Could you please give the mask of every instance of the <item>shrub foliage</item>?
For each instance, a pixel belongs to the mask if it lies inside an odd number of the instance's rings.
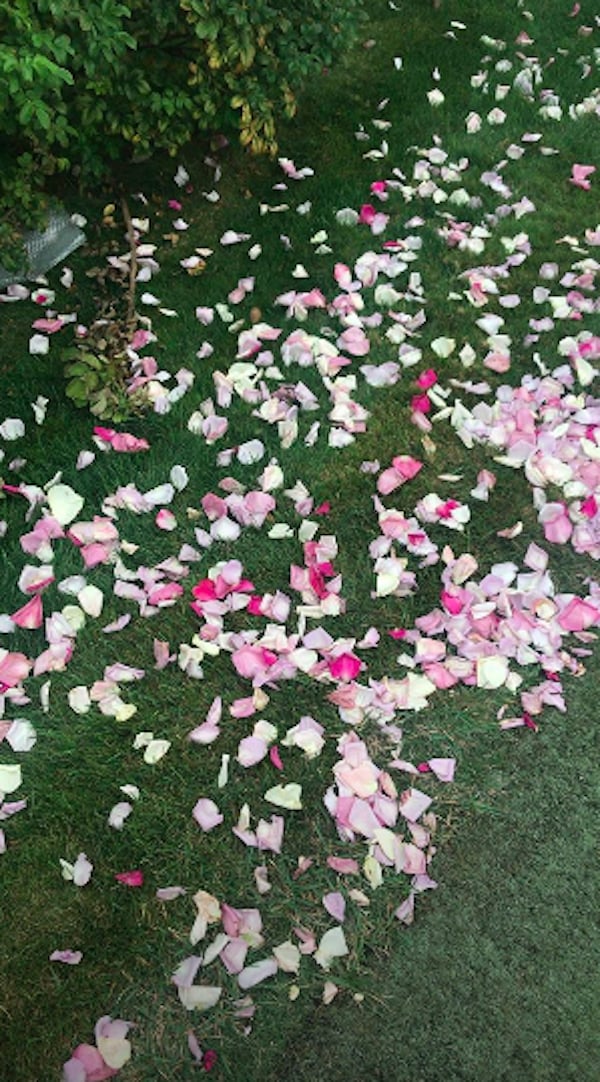
[[[31,223],[43,208],[44,178],[62,171],[75,170],[85,185],[99,178],[127,156],[148,154],[160,148],[174,155],[199,132],[238,130],[241,143],[255,153],[276,152],[276,121],[295,115],[297,90],[311,73],[330,63],[353,40],[362,0],[127,0],[0,0],[0,136],[0,250],[3,262],[7,247],[18,237],[18,226]]]

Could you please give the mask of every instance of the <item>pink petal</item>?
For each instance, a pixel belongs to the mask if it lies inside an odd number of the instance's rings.
[[[140,870],[134,870],[121,873],[116,873],[114,877],[117,881],[129,887],[136,888],[142,886],[144,881],[143,872]]]
[[[557,621],[564,630],[572,632],[579,632],[585,630],[598,622],[600,618],[600,611],[594,606],[580,598],[574,597],[568,603],[559,615]]]
[[[258,849],[264,851],[271,851],[277,853],[281,852],[284,830],[284,818],[281,816],[273,815],[270,821],[260,819],[257,825],[256,836]]]
[[[65,950],[56,950],[51,953],[49,957],[49,961],[56,961],[70,965],[78,965],[83,956],[81,951],[75,951],[68,949]]]
[[[31,600],[11,615],[12,621],[18,626],[25,629],[36,629],[42,626],[43,620],[43,607],[40,595],[35,595]]]
[[[336,658],[329,661],[328,664],[329,672],[333,678],[345,682],[354,680],[363,667],[363,663],[356,655],[349,653],[343,653]]]
[[[206,832],[210,831],[223,822],[223,816],[220,812],[216,804],[209,798],[200,798],[195,805],[192,813],[194,818],[200,827]]]
[[[340,874],[351,874],[356,875],[360,874],[360,869],[357,861],[351,858],[345,858],[333,856],[329,856],[327,859],[328,866]]]
[[[571,536],[573,531],[573,526],[567,512],[565,505],[561,503],[547,503],[541,510],[538,517],[543,527],[546,540],[554,543],[563,544],[567,542]]]
[[[402,815],[407,819],[411,821],[416,821],[420,816],[432,803],[432,799],[418,789],[411,788],[404,791],[400,796],[399,809]]]
[[[344,922],[345,916],[346,903],[343,895],[339,892],[331,892],[324,895],[322,899],[323,906],[330,915],[341,924]]]
[[[84,1068],[85,1072],[85,1082],[102,1082],[113,1077],[118,1073],[116,1069],[108,1067],[105,1062],[98,1049],[90,1045],[84,1044],[78,1046],[73,1053],[72,1059],[79,1061]]]
[[[394,913],[395,917],[402,923],[409,925],[413,923],[414,919],[414,914],[415,896],[412,890],[408,897],[401,904]]]
[[[284,770],[284,765],[281,759],[281,756],[277,745],[273,745],[269,750],[269,757],[271,762],[276,769],[280,770]]]
[[[267,958],[246,967],[242,970],[238,977],[238,985],[243,990],[247,990],[276,974],[278,970],[278,966],[275,958]]]
[[[438,779],[443,782],[449,782],[453,781],[455,768],[456,764],[456,760],[452,758],[433,758],[427,761],[429,766]]]
[[[158,888],[156,891],[156,897],[161,901],[166,902],[174,900],[178,897],[186,894],[186,889],[181,886],[174,886],[172,887]]]
[[[244,767],[249,767],[254,765],[264,759],[267,754],[268,749],[265,740],[261,738],[253,736],[249,736],[239,741],[237,757],[239,763]]]

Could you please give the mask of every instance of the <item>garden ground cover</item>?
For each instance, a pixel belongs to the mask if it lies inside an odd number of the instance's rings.
[[[558,4],[481,13],[477,4],[436,11],[375,4],[360,48],[307,95],[301,123],[282,136],[282,165],[249,162],[227,151],[214,163],[183,161],[188,177],[171,165],[127,178],[142,243],[157,244],[137,301],[157,340],[137,343],[137,356],[154,355],[162,379],[146,364],[156,411],[121,426],[150,447],[123,455],[64,399],[57,367],[60,339],[73,334],[70,323],[50,335],[48,356],[26,352],[34,317],[70,311],[89,323],[94,304],[83,261],[73,259],[76,285],[65,292],[58,270],[49,277],[55,299],[6,304],[8,381],[1,420],[6,484],[45,486],[58,472],[85,505],[64,490],[6,494],[3,574],[4,648],[42,662],[6,693],[1,765],[23,769],[2,774],[7,803],[28,802],[4,823],[3,1007],[13,1079],[52,1078],[102,1015],[131,1019],[133,1057],[121,1077],[182,1079],[198,1074],[187,1031],[219,1056],[214,1071],[230,1079],[298,1077],[403,1078],[593,1077],[594,1056],[593,809],[593,628],[597,622],[597,406],[591,400],[597,356],[598,179],[572,165],[592,165],[598,102],[594,17]],[[170,977],[184,959],[205,953],[220,932],[232,974],[218,957],[179,984],[223,989],[207,1013],[186,1010]],[[73,535],[97,513],[117,528],[95,540],[111,549],[82,561],[82,537],[19,541],[50,510]],[[363,774],[338,783],[337,795],[357,800],[353,827],[329,790],[352,731],[367,748]],[[229,562],[228,613],[195,587],[219,561],[238,561],[256,589],[239,589],[241,568]],[[246,914],[247,928],[227,909],[190,944],[199,889]],[[106,213],[93,263],[128,250]],[[270,803],[263,794],[277,785],[301,785],[301,810]],[[524,376],[529,380],[516,442],[504,417]],[[81,887],[62,878],[60,858],[73,865],[83,852],[94,871]],[[247,964],[278,957],[278,972],[246,990]],[[304,716],[325,730],[313,730],[308,753],[284,738]],[[78,965],[47,961],[54,949],[83,951]],[[327,866],[326,856],[358,861],[356,877]],[[329,928],[344,955],[329,964],[322,938]],[[117,1032],[116,1048],[98,1044],[116,1064],[128,1049]],[[180,263],[209,248],[204,273]],[[246,845],[261,818],[266,849]],[[378,825],[367,810],[376,779]],[[132,619],[118,631],[102,631],[126,614]],[[416,895],[416,925],[403,928]],[[84,449],[96,458],[77,470]]]

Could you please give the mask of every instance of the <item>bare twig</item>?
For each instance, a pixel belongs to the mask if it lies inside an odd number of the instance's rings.
[[[136,323],[135,300],[135,286],[138,269],[137,256],[137,248],[133,224],[127,201],[123,195],[121,198],[121,206],[127,232],[126,233],[130,248],[129,275],[129,279],[127,291],[127,323],[130,328],[134,330]]]

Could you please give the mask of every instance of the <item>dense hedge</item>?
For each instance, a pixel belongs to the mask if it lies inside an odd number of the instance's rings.
[[[127,4],[117,0],[0,0],[0,252],[3,258],[11,235],[37,211],[46,175],[75,168],[85,183],[102,175],[126,155],[163,149],[175,155],[197,132],[238,129],[241,143],[257,154],[276,150],[276,120],[295,114],[297,90],[311,73],[330,63],[354,38],[362,0],[128,0]]]

